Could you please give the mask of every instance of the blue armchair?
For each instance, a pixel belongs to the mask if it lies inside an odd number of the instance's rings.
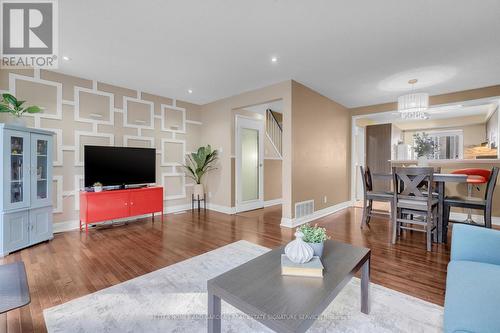
[[[500,231],[467,225],[455,224],[453,227],[451,253],[451,260],[448,266],[445,302],[444,325],[446,333],[470,332],[479,333],[500,332]]]

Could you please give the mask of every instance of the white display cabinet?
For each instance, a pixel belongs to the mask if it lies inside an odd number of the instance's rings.
[[[0,257],[20,249],[53,238],[52,225],[53,218],[52,213],[52,174],[53,132],[0,123],[0,137],[1,143],[0,147],[3,158],[0,166],[3,177],[2,193],[0,200]]]

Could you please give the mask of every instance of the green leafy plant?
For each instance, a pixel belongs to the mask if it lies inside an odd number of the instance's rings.
[[[414,139],[414,150],[418,157],[428,156],[429,155],[434,153],[435,147],[434,141],[430,138],[429,137],[427,133],[423,132],[424,133],[418,133],[413,135]]]
[[[5,113],[9,113],[16,117],[21,117],[25,113],[38,113],[42,111],[41,107],[36,106],[32,106],[24,107],[24,103],[27,101],[20,101],[12,95],[5,92],[2,96],[2,100],[0,103],[0,112]]]
[[[303,240],[306,242],[311,243],[321,243],[331,238],[326,234],[326,229],[322,227],[319,227],[316,223],[313,227],[309,223],[305,223],[307,224],[302,225],[297,229],[304,234]]]
[[[200,147],[196,152],[192,153],[186,157],[186,162],[183,166],[186,170],[187,175],[194,180],[197,184],[201,184],[202,177],[208,172],[216,169],[215,164],[218,159],[218,152],[216,149],[212,150],[211,146],[207,145],[206,147]]]

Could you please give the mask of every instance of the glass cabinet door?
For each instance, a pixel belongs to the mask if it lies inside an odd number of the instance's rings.
[[[52,179],[51,171],[52,155],[52,151],[51,137],[46,135],[32,134],[31,137],[31,149],[32,153],[31,158],[31,206],[34,208],[48,205],[52,202],[51,193],[51,188],[52,184],[50,180]]]
[[[4,210],[29,207],[30,202],[30,177],[29,173],[30,163],[30,134],[11,130],[5,130],[4,139],[4,164],[6,167],[4,170]]]

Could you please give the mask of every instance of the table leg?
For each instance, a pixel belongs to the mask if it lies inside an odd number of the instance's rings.
[[[1,314],[0,315],[0,333],[7,333],[7,313],[3,313]]]
[[[445,183],[443,182],[438,182],[438,220],[436,228],[437,228],[437,242],[442,244],[443,240],[444,218],[443,219],[444,209],[444,205],[445,187]]]
[[[208,316],[207,321],[208,329],[208,333],[221,333],[221,299],[217,296],[213,294],[209,291],[208,294]]]
[[[365,314],[369,314],[370,312],[370,293],[369,289],[370,285],[370,258],[368,258],[361,268],[361,312]]]

